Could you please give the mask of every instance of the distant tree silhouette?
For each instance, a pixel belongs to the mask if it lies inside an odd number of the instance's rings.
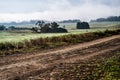
[[[15,30],[16,29],[15,26],[12,26],[8,27],[8,30]]]
[[[19,27],[11,26],[6,29],[8,30],[33,30],[31,28],[25,27]]]
[[[45,23],[41,29],[40,28],[41,32],[42,33],[47,33],[51,31],[50,25],[51,24],[47,23],[46,24]]]
[[[5,30],[6,28],[4,25],[0,25],[0,30]]]
[[[78,19],[75,19],[71,20],[65,20],[58,22],[61,23],[73,23],[80,22],[80,20]]]
[[[54,29],[58,28],[59,25],[55,22],[52,22],[51,24],[51,28]]]
[[[90,29],[89,24],[86,22],[77,22],[77,29]]]
[[[37,25],[41,28],[42,28],[45,22],[43,21],[37,21],[36,25]]]
[[[38,32],[38,28],[37,27],[33,27],[30,29],[34,32]]]
[[[39,21],[35,24],[39,26],[39,28],[35,27],[34,26],[31,30],[34,32],[47,33],[60,33],[67,32],[67,30],[63,28],[59,28],[59,25],[55,22],[50,23],[46,23],[43,21]]]
[[[52,22],[51,25],[51,29],[52,31],[50,32],[55,33],[60,33],[67,32],[67,30],[63,28],[59,28],[59,26],[56,22]]]
[[[63,33],[68,32],[66,29],[62,28],[57,28],[52,32],[59,33]]]
[[[99,22],[112,21],[120,21],[120,16],[111,16],[107,18],[99,18],[95,20],[91,20],[91,22]]]

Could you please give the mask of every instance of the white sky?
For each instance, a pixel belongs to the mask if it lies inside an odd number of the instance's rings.
[[[0,22],[20,21],[27,20],[25,21],[33,19],[54,20],[75,19],[79,19],[83,21],[88,21],[92,19],[95,19],[101,17],[116,16],[120,15],[120,0],[0,0]]]

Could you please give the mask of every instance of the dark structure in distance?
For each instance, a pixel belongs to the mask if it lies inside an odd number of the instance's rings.
[[[0,25],[0,31],[5,30],[6,30],[6,27],[4,25]]]
[[[77,22],[77,27],[76,25],[77,29],[90,29],[90,27],[88,23],[86,22]]]

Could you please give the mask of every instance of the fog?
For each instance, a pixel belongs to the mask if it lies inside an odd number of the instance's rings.
[[[57,20],[75,19],[79,19],[83,21],[90,21],[91,19],[95,19],[101,17],[116,16],[120,15],[120,0],[0,0],[0,22],[4,22],[17,21],[17,22],[25,20],[26,21],[36,19],[48,20],[52,21]]]

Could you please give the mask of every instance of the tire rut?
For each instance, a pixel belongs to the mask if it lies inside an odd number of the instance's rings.
[[[28,60],[42,56],[41,57],[41,58],[47,56],[54,54],[52,55],[57,54],[61,53],[59,54],[61,54],[65,52],[69,52],[74,51],[78,49],[82,49],[87,48],[90,46],[92,46],[100,44],[105,42],[111,40],[115,39],[120,38],[120,35],[116,35],[114,36],[105,38],[96,40],[89,42],[83,43],[76,45],[74,45],[62,48],[63,49],[55,49],[54,51],[54,49],[51,51],[52,50],[48,51],[50,50],[47,51],[39,52],[31,54],[27,53],[29,54],[22,54],[18,55],[20,54],[14,56],[13,54],[13,56],[1,57],[0,58],[0,66],[11,64],[13,63],[14,64],[18,62],[22,62]]]
[[[19,59],[13,58],[16,60],[12,62],[6,65],[7,64],[3,64],[2,66],[2,61],[0,61],[1,66],[0,67],[0,80],[15,80],[16,78],[20,78],[21,80],[25,79],[30,76],[34,76],[40,74],[40,73],[45,71],[48,70],[52,69],[56,67],[56,65],[60,65],[62,63],[77,62],[75,61],[81,60],[85,60],[97,55],[104,54],[104,53],[113,51],[118,50],[120,49],[120,36],[119,35],[115,36],[114,36],[97,40],[90,42],[85,43],[78,45],[74,45],[74,46],[69,48],[69,47],[66,48],[62,50],[57,50],[52,52],[42,53],[34,55],[29,55],[31,56],[25,57],[23,55],[24,59],[23,58]],[[12,61],[11,59],[10,61]],[[9,62],[8,60],[7,62]]]

